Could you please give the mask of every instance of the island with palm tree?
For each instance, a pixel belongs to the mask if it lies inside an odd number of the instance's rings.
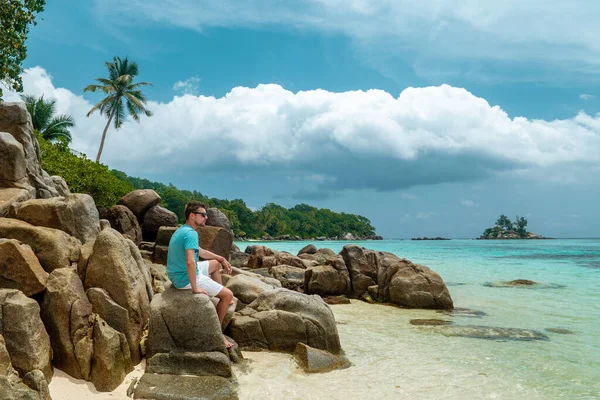
[[[496,222],[494,227],[487,228],[478,239],[547,239],[540,235],[527,231],[526,226],[527,228],[528,221],[523,217],[516,216],[514,224],[506,215],[502,214]]]

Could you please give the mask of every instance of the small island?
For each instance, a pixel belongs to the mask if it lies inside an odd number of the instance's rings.
[[[489,239],[547,239],[540,235],[530,232],[526,229],[528,221],[523,217],[516,216],[514,224],[509,218],[502,214],[496,222],[494,227],[485,229],[482,235],[478,239],[482,240]]]
[[[449,238],[437,237],[414,237],[410,239],[413,240],[418,240],[416,241],[423,240],[450,240]]]

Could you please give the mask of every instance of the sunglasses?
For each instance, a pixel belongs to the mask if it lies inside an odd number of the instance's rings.
[[[206,217],[209,215],[205,212],[192,212],[192,213],[197,215],[201,215],[205,217]]]

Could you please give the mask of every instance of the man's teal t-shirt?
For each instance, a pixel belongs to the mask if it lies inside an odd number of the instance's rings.
[[[199,244],[199,239],[198,234],[193,228],[186,224],[177,229],[170,240],[168,249],[167,266],[167,274],[173,285],[177,288],[181,288],[190,284],[187,271],[186,260],[186,250],[191,249],[195,249],[195,262],[198,262]]]

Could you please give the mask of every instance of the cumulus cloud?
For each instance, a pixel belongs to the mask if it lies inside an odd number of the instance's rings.
[[[102,161],[138,177],[156,170],[167,176],[198,173],[252,173],[259,176],[301,177],[299,193],[291,197],[326,198],[330,190],[366,189],[393,191],[418,185],[479,180],[496,174],[552,167],[570,167],[581,164],[595,168],[600,164],[600,118],[581,113],[570,119],[549,121],[510,117],[501,109],[461,88],[444,85],[435,87],[407,88],[397,98],[381,90],[355,91],[335,93],[319,89],[294,93],[276,84],[263,84],[255,88],[237,87],[222,97],[182,95],[166,103],[149,102],[149,107],[155,114],[150,118],[143,117],[140,124],[129,120],[119,131],[109,130]],[[73,149],[95,155],[105,121],[101,116],[84,117],[93,104],[66,89],[53,87],[52,79],[42,67],[27,69],[23,78],[26,92],[56,99],[58,112],[74,115],[77,125],[73,131]]]
[[[184,94],[190,94],[194,95],[198,93],[199,89],[199,85],[200,79],[198,76],[194,76],[182,81],[177,81],[173,86],[173,90],[182,92]]]
[[[595,74],[600,63],[600,29],[596,16],[600,10],[600,5],[592,2],[547,0],[541,8],[538,0],[457,2],[430,0],[415,1],[405,0],[384,0],[376,1],[354,0],[299,0],[291,3],[274,0],[251,0],[247,1],[223,0],[216,2],[209,0],[133,0],[125,2],[118,0],[96,0],[97,16],[126,14],[149,23],[157,22],[201,31],[211,27],[280,28],[333,33],[348,36],[366,55],[368,60],[381,66],[391,57],[412,57],[415,69],[422,74],[453,74],[484,79],[489,70],[482,71],[476,61],[483,60],[498,65],[504,61],[535,64],[537,73],[529,75],[529,79],[536,80],[542,77],[540,69],[551,65],[558,70],[573,72],[574,77],[583,74]],[[440,59],[452,65],[440,65]]]
[[[580,94],[579,97],[582,100],[592,100],[596,98],[596,96],[589,94]]]

